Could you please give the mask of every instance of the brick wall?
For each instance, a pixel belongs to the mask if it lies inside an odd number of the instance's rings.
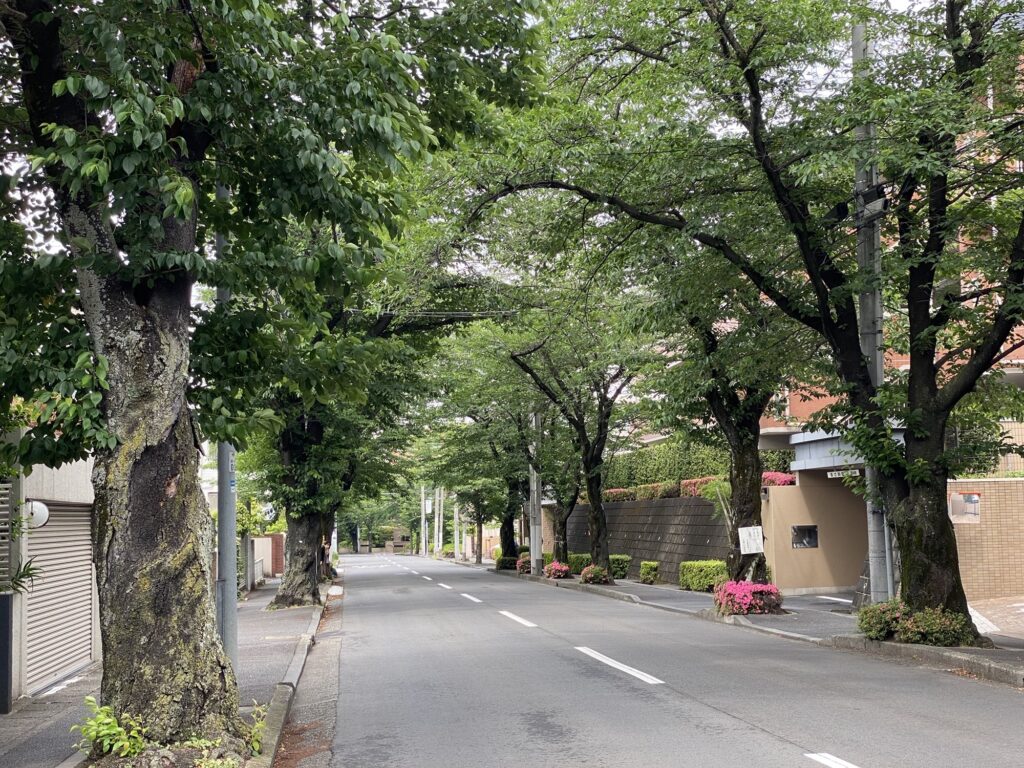
[[[969,600],[977,600],[1024,595],[1024,479],[950,480],[948,487],[949,493],[978,493],[981,497],[981,508],[978,523],[955,524],[962,580]]]
[[[714,517],[712,503],[698,497],[609,503],[604,505],[607,520],[610,554],[629,554],[632,558],[628,578],[637,578],[641,560],[658,561],[661,580],[672,583],[677,580],[679,563],[686,560],[724,559],[728,551],[728,538],[724,521]],[[568,519],[567,536],[570,552],[590,552],[588,525],[589,506],[580,505]]]

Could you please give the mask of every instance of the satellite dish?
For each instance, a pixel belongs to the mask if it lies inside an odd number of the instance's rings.
[[[27,501],[24,505],[24,511],[23,516],[26,524],[29,529],[35,529],[43,527],[48,521],[50,513],[48,507],[45,503],[38,501]]]

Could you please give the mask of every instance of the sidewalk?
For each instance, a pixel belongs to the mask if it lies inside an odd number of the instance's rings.
[[[88,695],[99,696],[101,670],[97,663],[84,672],[33,697],[20,699],[11,715],[0,716],[0,765],[15,768],[51,768],[75,765],[78,755],[73,748],[78,736],[69,732],[70,727],[88,714],[82,700]],[[264,706],[269,702],[278,683],[285,679],[302,637],[308,631],[314,609],[303,607],[270,611],[264,610],[276,592],[278,581],[272,581],[262,588],[253,591],[238,608],[239,668],[237,672],[240,701],[243,708],[251,707],[254,700]]]
[[[852,595],[806,595],[786,597],[784,601],[785,615],[717,616],[711,594],[689,592],[670,585],[646,585],[620,578],[615,585],[584,585],[575,580],[550,580],[537,576],[520,575],[510,571],[493,572],[556,587],[587,592],[703,619],[736,625],[786,638],[838,649],[858,651],[951,671],[1020,687],[1024,686],[1024,645],[1019,637],[991,634],[996,648],[943,648],[866,640],[858,631],[855,617],[850,611]],[[473,563],[459,562],[466,566],[484,568]]]

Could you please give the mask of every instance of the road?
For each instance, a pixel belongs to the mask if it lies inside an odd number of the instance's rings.
[[[789,768],[937,768],[961,766],[1001,768],[1020,764],[1023,694],[1015,689],[730,627],[589,594],[551,588],[463,566],[415,557],[374,555],[342,557],[345,584],[336,729],[331,752],[335,768],[631,767],[656,768],[663,766]]]

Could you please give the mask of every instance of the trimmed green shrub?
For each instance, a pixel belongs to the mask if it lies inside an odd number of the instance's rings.
[[[700,561],[683,561],[679,567],[679,582],[680,588],[696,591],[710,592],[718,584],[728,580],[728,573],[725,561],[719,560],[704,560]]]
[[[492,559],[496,561],[502,557],[502,551],[500,547],[494,547],[491,552]]]
[[[496,559],[496,570],[515,570],[517,566],[517,559],[510,557],[500,557]]]
[[[654,584],[658,578],[659,563],[656,561],[641,561],[640,568],[639,581],[644,584]]]
[[[609,558],[611,569],[611,574],[613,579],[625,579],[632,559],[631,556],[623,554],[611,554]]]
[[[645,484],[636,486],[635,490],[636,500],[652,500],[657,498],[657,494],[658,484]]]
[[[592,559],[590,553],[569,553],[568,558],[568,564],[573,574],[580,574],[584,568],[591,564]]]
[[[518,549],[518,554],[520,557],[524,554],[528,554],[529,552],[529,548],[524,546],[520,546]]]
[[[602,567],[595,565],[588,565],[581,571],[580,578],[581,583],[590,584],[605,584],[609,583],[609,577],[607,571]]]
[[[895,628],[895,639],[903,643],[912,643],[946,647],[966,645],[973,645],[975,639],[970,619],[967,615],[938,608],[927,608],[908,616],[904,615]]]
[[[863,606],[858,613],[858,628],[869,639],[880,641],[888,639],[895,633],[897,625],[905,616],[909,615],[909,609],[899,598],[872,605]]]
[[[549,565],[554,559],[553,553],[549,552],[545,552],[543,555],[543,562],[545,566]]]

